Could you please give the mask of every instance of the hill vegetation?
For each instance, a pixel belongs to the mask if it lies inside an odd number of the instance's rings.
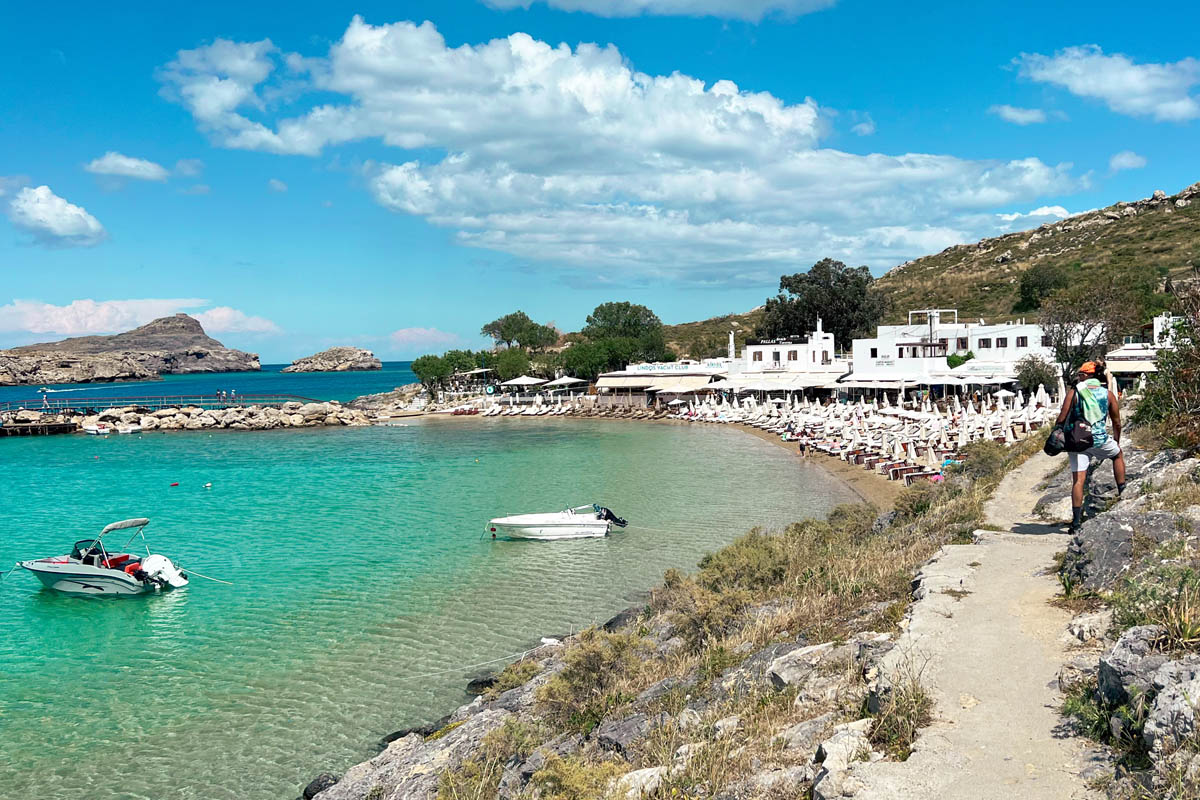
[[[1035,265],[1042,276],[1050,276],[1048,289],[1090,273],[1108,273],[1119,277],[1123,271],[1150,268],[1157,272],[1161,280],[1186,277],[1200,261],[1200,182],[1171,197],[1160,191],[1150,198],[1087,212],[1030,230],[951,247],[937,254],[919,258],[896,267],[877,280],[875,286],[892,300],[887,322],[903,322],[909,309],[938,307],[957,308],[964,319],[983,318],[995,323],[1035,310],[1022,301],[1022,278]],[[1037,286],[1027,285],[1026,294],[1040,292]]]

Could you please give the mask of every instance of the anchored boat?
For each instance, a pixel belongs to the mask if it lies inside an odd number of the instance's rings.
[[[628,523],[606,508],[593,504],[566,509],[560,512],[513,515],[490,520],[485,531],[491,533],[493,538],[504,537],[519,539],[551,540],[573,538],[594,538],[608,535],[613,526],[624,528]]]
[[[108,524],[95,539],[78,540],[69,555],[19,562],[19,566],[33,573],[47,587],[67,594],[108,596],[146,594],[182,587],[188,585],[188,576],[166,556],[150,553],[143,531],[150,521],[146,518],[135,518]],[[147,552],[144,557],[125,552],[109,551],[102,539],[114,531],[134,529],[134,533],[122,547],[127,547],[140,536]]]

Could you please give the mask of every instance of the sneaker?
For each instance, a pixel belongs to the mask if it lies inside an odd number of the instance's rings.
[[[1066,533],[1073,536],[1079,533],[1081,525],[1073,522],[1068,525]]]

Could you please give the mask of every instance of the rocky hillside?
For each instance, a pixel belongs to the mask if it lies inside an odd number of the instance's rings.
[[[184,313],[155,320],[131,331],[109,336],[93,336],[69,338],[58,342],[36,344],[0,351],[0,384],[8,385],[105,381],[143,379],[163,374],[256,371],[261,368],[258,355],[228,348],[206,334],[198,321]]]
[[[699,321],[664,326],[664,336],[667,344],[679,357],[702,358],[723,356],[727,353],[728,334],[731,329],[735,331],[736,346],[739,353],[761,319],[763,312],[762,308],[757,308],[743,314],[730,314]]]
[[[1086,212],[1030,230],[951,247],[935,255],[926,256],[898,266],[881,277],[876,285],[892,298],[892,321],[902,321],[909,309],[938,307],[957,308],[965,318],[982,317],[995,322],[1012,316],[1022,272],[1037,263],[1068,268],[1116,268],[1136,264],[1165,268],[1171,276],[1186,274],[1200,262],[1200,182],[1172,196],[1158,190],[1150,198]]]
[[[340,346],[330,348],[319,353],[296,360],[281,371],[286,373],[305,372],[366,371],[382,369],[382,362],[370,351],[356,347]]]

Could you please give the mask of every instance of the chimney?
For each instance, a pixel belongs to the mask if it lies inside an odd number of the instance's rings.
[[[735,335],[733,329],[729,330],[728,353],[728,358],[733,361],[736,358],[735,343]]]

